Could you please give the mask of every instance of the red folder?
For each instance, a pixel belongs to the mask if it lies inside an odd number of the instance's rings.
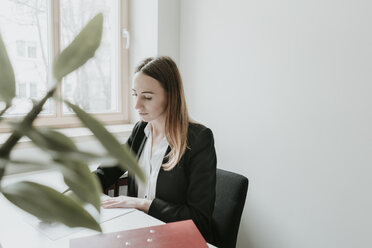
[[[95,235],[87,237],[72,239],[70,241],[70,248],[80,248],[84,247],[95,248],[101,248],[105,247],[114,248],[135,248],[149,247],[154,248],[200,248],[208,248],[206,242],[191,219],[190,220],[175,222],[162,225],[129,230],[111,233]]]

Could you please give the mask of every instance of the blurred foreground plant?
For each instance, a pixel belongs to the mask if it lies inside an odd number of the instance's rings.
[[[102,35],[103,15],[98,13],[75,38],[68,47],[63,50],[55,59],[53,67],[53,73],[56,83],[39,102],[35,102],[32,108],[20,122],[12,123],[12,135],[0,146],[0,192],[13,204],[44,221],[59,222],[71,227],[84,227],[95,230],[102,231],[97,221],[83,206],[90,203],[100,212],[100,201],[101,187],[97,177],[90,172],[87,163],[95,161],[105,161],[106,166],[119,166],[144,180],[144,176],[137,163],[136,159],[127,146],[120,144],[115,137],[111,135],[99,121],[76,105],[62,99],[55,97],[56,90],[64,77],[81,66],[93,56],[100,44]],[[56,130],[43,127],[36,127],[32,124],[38,116],[47,100],[52,97],[58,101],[63,101],[72,109],[83,124],[92,131],[92,132],[108,153],[102,156],[86,152],[80,151],[71,139]],[[46,169],[53,168],[59,170],[62,174],[65,182],[75,197],[69,197],[47,186],[32,182],[24,181],[2,187],[1,182],[8,164],[35,164]],[[0,121],[4,121],[3,115],[11,106],[12,100],[15,96],[15,78],[13,69],[0,34],[0,101],[5,103],[4,109],[0,110]],[[32,161],[18,161],[10,159],[10,153],[22,136],[28,137],[35,145],[48,153],[51,159],[51,163]]]

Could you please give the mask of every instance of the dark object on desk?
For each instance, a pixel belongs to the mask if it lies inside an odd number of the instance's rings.
[[[103,234],[80,238],[70,240],[70,248],[80,248],[84,247],[95,248],[102,248],[111,247],[109,248],[141,247],[162,248],[166,247],[189,248],[208,248],[206,242],[191,219],[190,220],[175,222],[162,225],[148,227],[123,231],[111,233]]]
[[[109,187],[104,190],[104,194],[105,194],[112,197],[116,197],[122,195],[127,196],[128,194],[128,179],[126,175],[125,177],[118,178],[118,181]]]
[[[241,175],[223,170],[217,168],[216,179],[216,200],[212,219],[213,223],[213,231],[215,238],[214,244],[220,248],[235,248],[236,244],[240,221],[246,198],[248,187],[248,179]]]

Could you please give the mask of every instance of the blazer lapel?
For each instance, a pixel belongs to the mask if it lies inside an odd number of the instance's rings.
[[[143,150],[145,144],[147,140],[147,136],[145,134],[142,140],[141,144],[138,150],[136,156],[137,154],[137,156],[138,161]]]

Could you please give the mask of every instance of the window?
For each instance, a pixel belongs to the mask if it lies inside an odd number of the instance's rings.
[[[17,40],[16,43],[17,55],[18,57],[29,58],[36,58],[36,42],[33,42],[21,40]],[[26,52],[27,49],[27,54]]]
[[[26,83],[19,83],[19,93],[18,93],[20,98],[26,98],[27,96],[27,92]]]
[[[121,31],[127,27],[127,0],[1,0],[0,5],[0,30],[15,72],[16,80],[17,96],[13,101],[13,107],[7,111],[5,117],[12,118],[21,116],[28,112],[32,106],[32,99],[41,99],[53,82],[52,74],[50,66],[56,54],[67,46],[91,18],[101,11],[104,15],[103,34],[101,44],[94,57],[82,67],[65,77],[58,92],[63,98],[68,99],[107,123],[124,123],[128,121],[128,60],[128,52],[125,48],[126,40],[121,37]],[[76,126],[79,122],[70,110],[60,102],[49,100],[36,123],[40,125],[65,126]],[[0,131],[5,129],[1,126]]]
[[[28,45],[30,45],[26,48],[28,48],[28,57],[31,58],[36,58],[36,44],[33,42],[29,42]]]
[[[16,43],[17,52],[17,56],[21,57],[25,57],[25,41],[23,41],[17,40]]]
[[[37,97],[37,83],[35,82],[30,82],[29,87],[30,85],[30,93],[29,97],[32,99],[36,99]]]

